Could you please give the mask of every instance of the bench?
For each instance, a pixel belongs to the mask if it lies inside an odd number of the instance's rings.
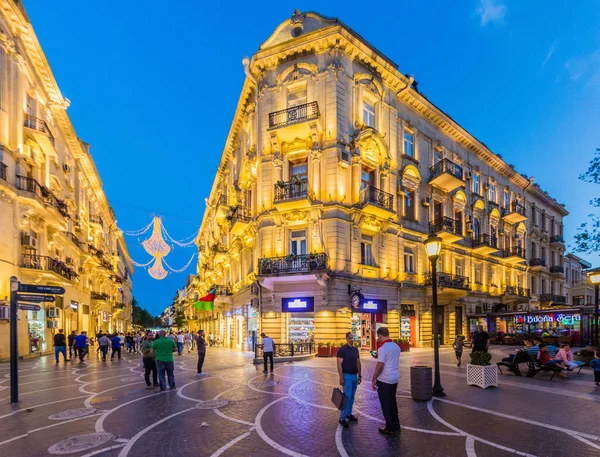
[[[501,367],[506,367],[509,371],[513,373],[517,376],[522,376],[521,370],[519,365],[523,363],[527,364],[528,373],[535,369],[533,360],[530,356],[526,350],[521,350],[515,354],[513,358],[504,359],[500,362],[497,362],[497,366],[501,374],[504,374]]]
[[[533,361],[533,366],[528,373],[526,377],[533,377],[537,374],[541,372],[551,372],[552,374],[550,378],[551,382],[556,373],[560,373],[563,369],[553,364],[547,365],[541,365],[537,360]]]

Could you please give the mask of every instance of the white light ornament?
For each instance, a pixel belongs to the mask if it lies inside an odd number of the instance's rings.
[[[142,242],[144,249],[152,256],[157,258],[157,260],[162,257],[168,255],[171,249],[169,245],[165,242],[162,236],[161,223],[161,219],[155,216],[153,222],[154,226],[152,234],[150,238]]]
[[[164,268],[162,264],[162,260],[160,257],[156,257],[156,258],[155,262],[153,266],[147,270],[150,276],[155,279],[160,280],[164,279],[167,275],[168,273]]]

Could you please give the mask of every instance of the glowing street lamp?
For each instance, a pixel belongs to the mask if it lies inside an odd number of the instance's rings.
[[[599,322],[599,296],[598,298],[600,283],[600,269],[595,269],[588,272],[588,276],[590,280],[594,287],[594,323],[593,327],[594,331],[593,338],[593,344],[598,346],[600,338],[599,337],[598,320]]]
[[[439,257],[443,240],[438,236],[431,234],[424,242],[425,248],[429,259],[431,263],[432,279],[432,310],[433,328],[434,350],[434,377],[433,396],[445,396],[444,390],[441,384],[440,376],[439,357],[439,327],[437,312],[437,261]]]

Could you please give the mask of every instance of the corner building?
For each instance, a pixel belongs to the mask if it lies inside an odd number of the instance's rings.
[[[519,173],[419,93],[415,78],[402,74],[395,64],[338,20],[299,11],[281,24],[246,65],[246,78],[197,240],[199,248],[198,278],[191,285],[202,295],[214,284],[219,284],[215,312],[199,312],[199,326],[223,336],[225,345],[249,349],[254,332],[265,331],[278,342],[339,342],[351,328],[365,349],[373,347],[376,328],[387,324],[392,338],[409,338],[414,346],[430,346],[432,341],[430,269],[422,242],[433,232],[444,238],[438,273],[441,339],[448,344],[458,333],[467,334],[485,313],[495,310],[525,310],[552,304],[541,301],[564,296],[564,274],[551,268],[534,272],[529,262],[538,257],[561,267],[564,249],[562,219],[568,212],[526,176]],[[359,288],[366,299],[361,307],[353,307],[348,292]]]
[[[67,291],[52,303],[41,303],[39,311],[20,310],[18,323],[19,355],[25,357],[53,352],[53,335],[62,327],[66,333],[86,330],[90,336],[100,331],[126,331],[131,325],[132,276],[133,268],[123,236],[116,227],[115,216],[107,200],[88,145],[79,139],[66,111],[70,103],[61,93],[21,2],[0,0],[0,360],[9,359],[9,316],[10,276],[16,276],[22,283],[61,286]]]

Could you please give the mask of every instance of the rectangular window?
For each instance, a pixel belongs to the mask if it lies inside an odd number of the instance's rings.
[[[298,176],[302,178],[306,177],[307,175],[307,165],[305,161],[304,163],[296,164],[291,164],[290,171],[291,176]]]
[[[290,235],[290,253],[294,255],[302,255],[307,254],[307,243],[306,230],[300,231],[292,231]]]
[[[365,101],[364,103],[363,101],[363,124],[368,127],[374,127],[375,121],[375,108],[374,104],[369,103]]]
[[[472,177],[473,188],[472,190],[473,192],[479,195],[481,195],[480,190],[480,177],[478,174],[474,173],[473,172]]]
[[[415,191],[406,190],[404,198],[404,216],[409,219],[416,220],[416,210],[415,195]]]
[[[455,259],[455,274],[459,276],[463,276],[463,270],[462,261],[458,259]]]
[[[363,168],[361,171],[361,190],[363,190],[369,187],[374,185],[374,172],[367,170]]]
[[[434,149],[433,156],[433,165],[434,165],[441,161],[443,157],[442,151],[438,149]]]
[[[295,88],[288,91],[287,100],[288,108],[297,106],[302,105],[307,103],[307,95],[306,86]]]
[[[496,201],[496,192],[495,185],[491,183],[489,185],[489,199],[490,201],[495,203]]]
[[[543,295],[546,291],[546,281],[547,280],[543,279],[541,281],[541,292]]]
[[[404,268],[406,273],[410,273],[411,274],[415,273],[414,256],[414,252],[412,247],[405,247],[404,250]]]
[[[368,235],[363,234],[361,242],[361,264],[369,266],[375,266],[374,258],[373,253],[373,237]]]
[[[475,283],[477,284],[481,284],[481,268],[479,265],[475,265]]]
[[[413,158],[415,157],[414,144],[414,134],[408,131],[404,131],[404,139],[403,146],[404,154],[408,156]]]
[[[503,204],[504,208],[508,208],[509,206],[509,200],[510,196],[509,192],[505,190],[503,194]]]

